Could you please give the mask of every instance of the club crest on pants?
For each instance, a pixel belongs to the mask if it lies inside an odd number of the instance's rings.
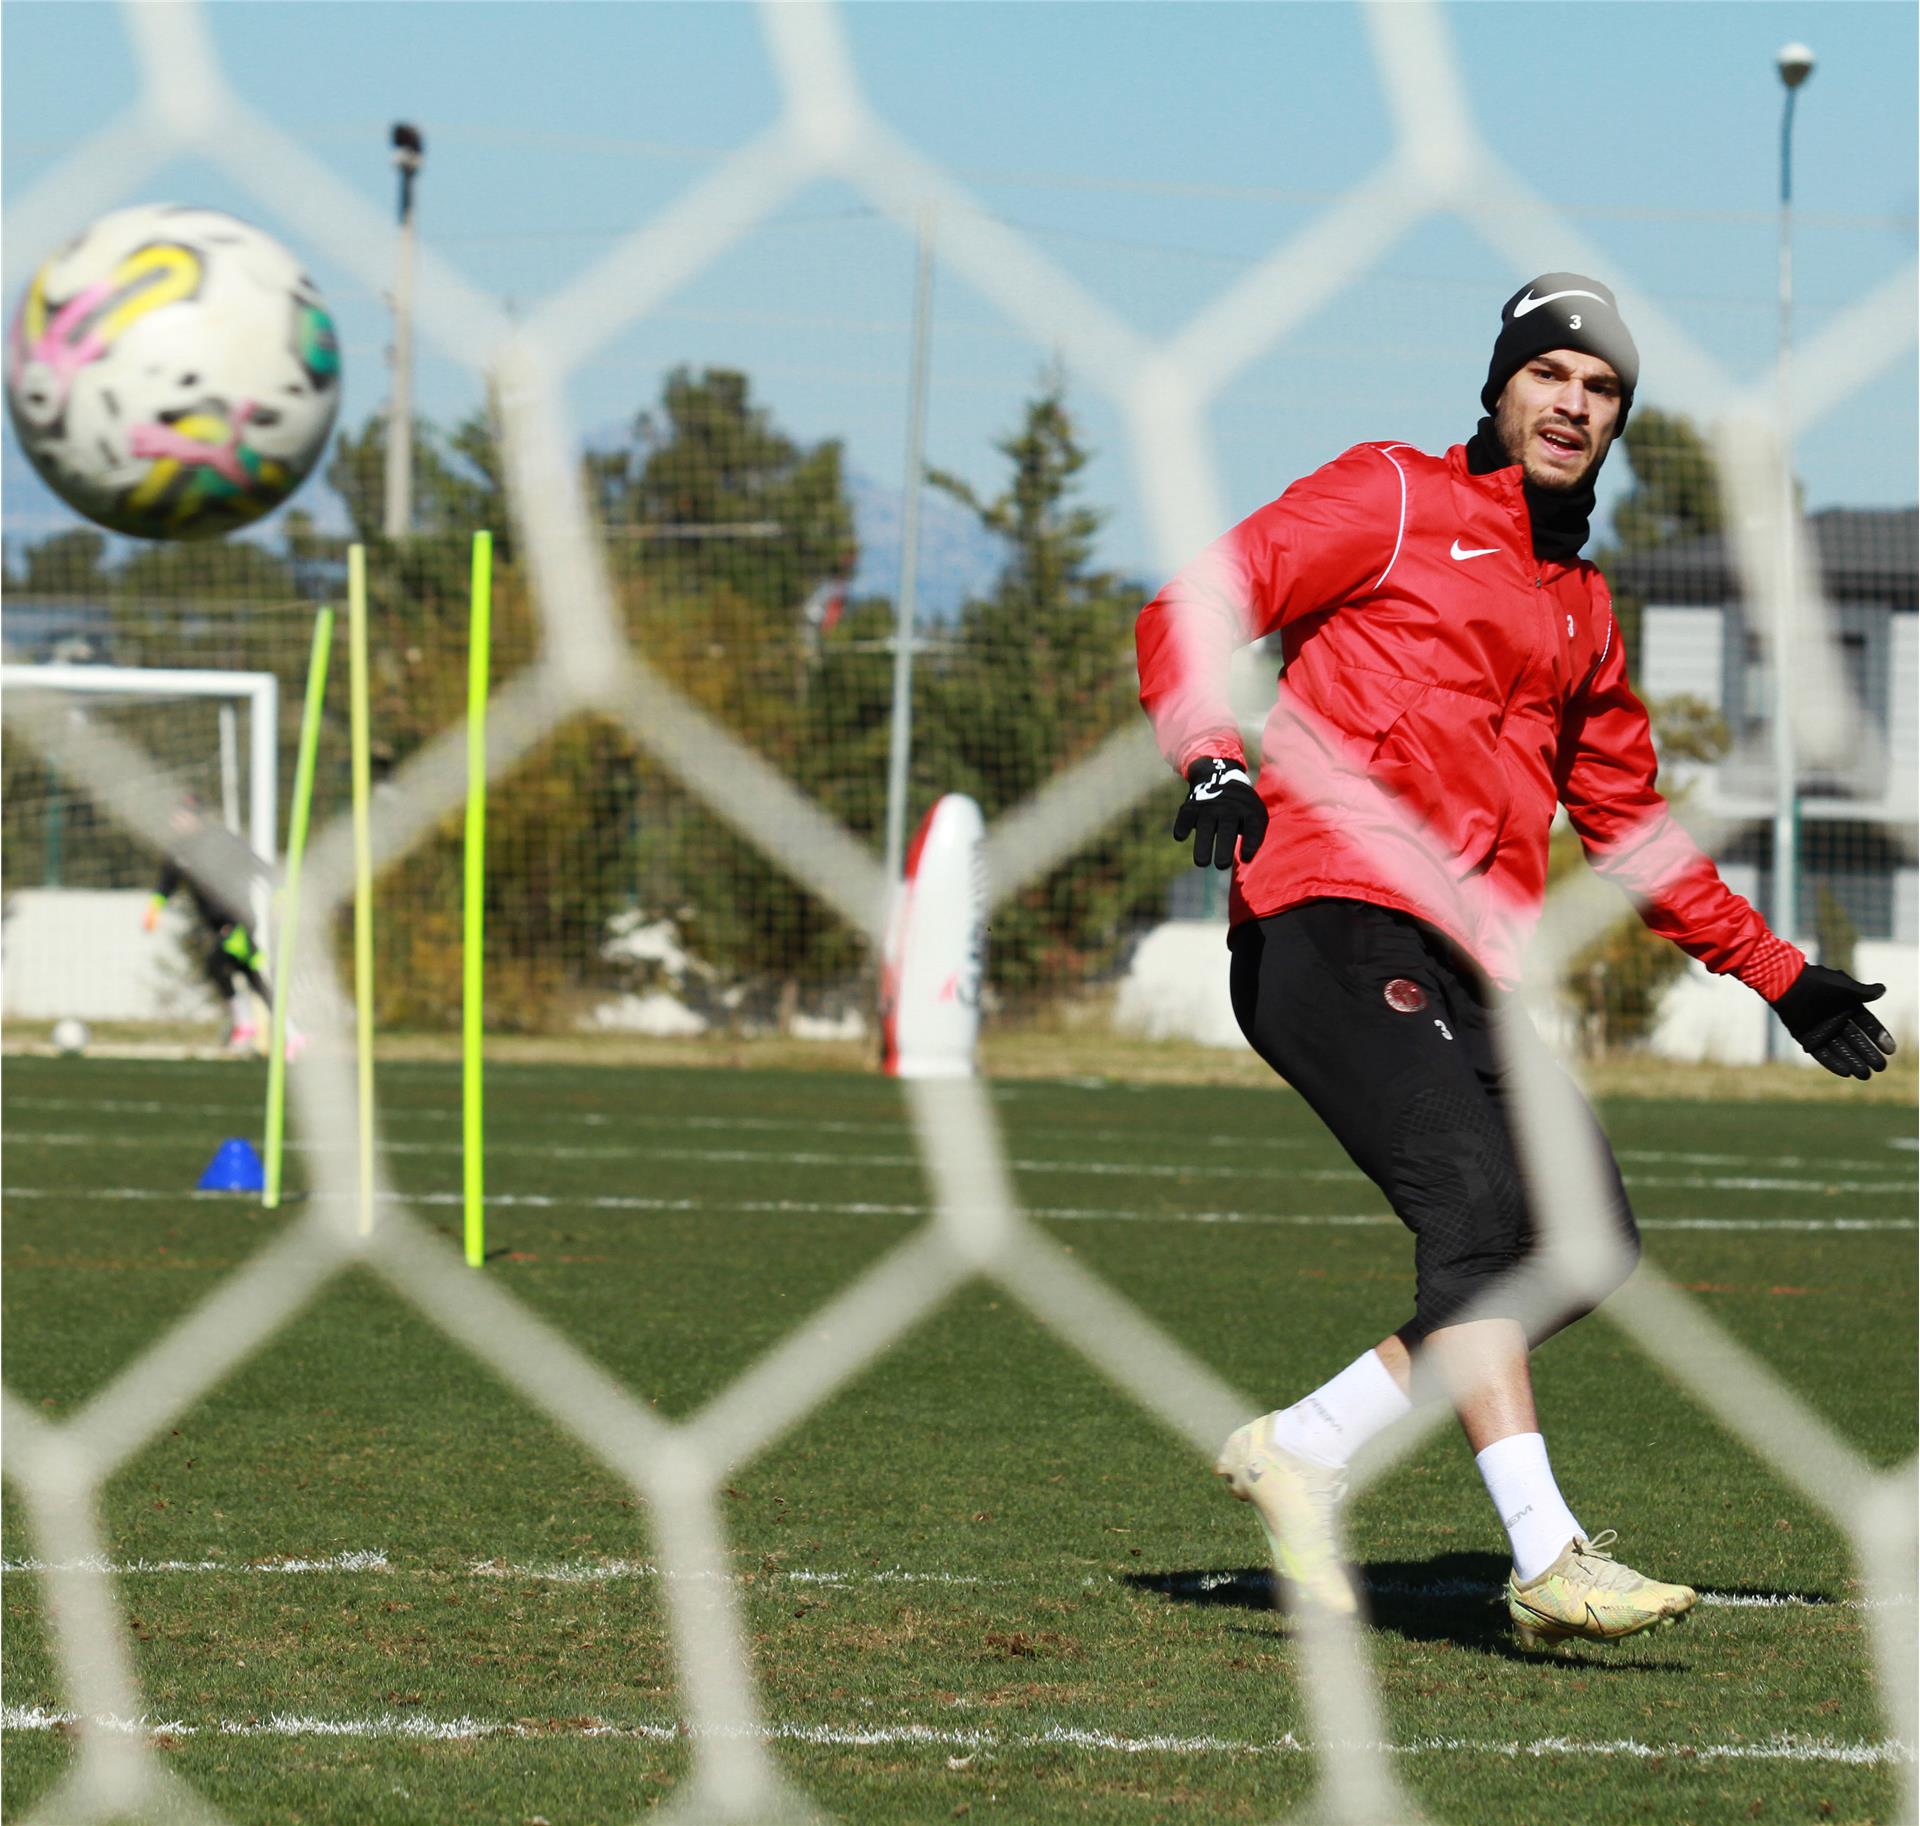
[[[1427,1007],[1429,1000],[1428,992],[1419,984],[1404,978],[1395,978],[1386,983],[1383,994],[1387,1004],[1396,1011],[1407,1014],[1419,1013]]]

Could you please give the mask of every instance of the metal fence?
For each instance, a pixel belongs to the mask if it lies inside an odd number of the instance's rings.
[[[646,443],[586,459],[623,632],[668,682],[874,850],[884,849],[899,640],[894,592],[861,588],[860,516],[833,443],[804,447],[781,433],[740,375],[678,372],[661,380],[669,411]],[[559,725],[492,787],[488,850],[488,1006],[496,1031],[859,1032],[871,1018],[876,964],[861,933],[740,838],[615,719],[582,711]],[[977,526],[982,563],[966,588],[939,567],[913,640],[905,816],[915,821],[942,791],[968,792],[993,819],[1116,735],[1139,731],[1131,620],[1154,581],[1100,569],[1073,402],[1056,376],[1038,389],[1008,440],[1006,490],[990,500],[957,484],[939,497]],[[1614,584],[1636,677],[1656,719],[1668,789],[1717,850],[1730,884],[1770,910],[1774,821],[1768,653],[1709,487],[1673,500],[1668,477],[1711,460],[1686,420],[1642,404],[1615,463],[1629,484],[1592,548]],[[278,805],[285,828],[312,615],[344,590],[346,538],[289,515],[274,538],[251,543],[120,550],[81,530],[8,540],[5,638],[14,662],[267,672],[279,680]],[[1798,779],[1798,937],[1832,959],[1863,939],[1915,942],[1915,511],[1831,509],[1808,519],[1830,612],[1829,657],[1856,708],[1831,744],[1808,751]],[[1126,811],[1022,889],[994,919],[988,1005],[1000,1020],[1104,1008],[1140,937],[1165,919],[1223,917],[1221,880],[1192,870],[1165,834],[1177,787]],[[469,555],[463,529],[390,542],[368,527],[375,785],[464,717]],[[378,878],[377,1011],[382,1028],[445,1029],[459,1020],[460,832],[451,820]],[[147,887],[159,860],[41,757],[5,740],[4,859],[9,890]],[[1621,924],[1574,963],[1562,991],[1588,1046],[1637,1044],[1681,958],[1623,910]],[[232,737],[211,703],[89,698],[73,714],[109,719],[209,805],[234,803]],[[533,666],[538,646],[523,559],[503,499],[481,493],[460,505],[499,524],[493,675],[502,684]],[[313,809],[324,822],[348,799],[344,653],[336,650]],[[1271,694],[1279,656],[1252,649],[1237,681],[1251,749]],[[369,512],[378,428],[333,471],[344,512]],[[1579,867],[1569,836],[1556,866]]]

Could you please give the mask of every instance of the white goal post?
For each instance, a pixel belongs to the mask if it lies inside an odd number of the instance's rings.
[[[215,701],[220,713],[221,815],[270,870],[276,855],[277,784],[276,759],[280,683],[273,673],[193,669],[0,663],[0,693],[20,687],[107,698],[202,699]],[[248,736],[245,772],[245,823],[240,818],[241,775],[237,724],[240,707],[248,711]]]

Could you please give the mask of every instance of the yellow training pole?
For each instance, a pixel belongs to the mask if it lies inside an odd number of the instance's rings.
[[[463,946],[463,1068],[464,1248],[467,1265],[477,1268],[484,1263],[483,1138],[483,1053],[484,865],[487,775],[485,729],[489,682],[492,544],[489,530],[474,534],[471,567],[470,628]]]
[[[365,549],[356,543],[348,548],[348,575],[351,779],[355,874],[354,909],[354,982],[357,1024],[360,1207],[358,1229],[363,1236],[371,1233],[374,1211],[373,1140],[373,899],[369,811],[370,777]]]
[[[272,966],[277,985],[271,1008],[263,1206],[277,1209],[281,1195],[284,1142],[286,1045],[302,860],[308,831],[318,743],[334,621],[333,608],[324,606],[316,614],[293,792],[280,926],[273,949]]]

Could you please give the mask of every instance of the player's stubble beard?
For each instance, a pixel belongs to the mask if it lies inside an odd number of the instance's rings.
[[[1570,494],[1591,484],[1611,445],[1612,434],[1594,441],[1595,447],[1588,463],[1579,472],[1538,471],[1529,458],[1531,424],[1526,419],[1526,408],[1509,395],[1499,400],[1494,417],[1495,433],[1510,460],[1521,465],[1526,481],[1535,488],[1557,494]]]

